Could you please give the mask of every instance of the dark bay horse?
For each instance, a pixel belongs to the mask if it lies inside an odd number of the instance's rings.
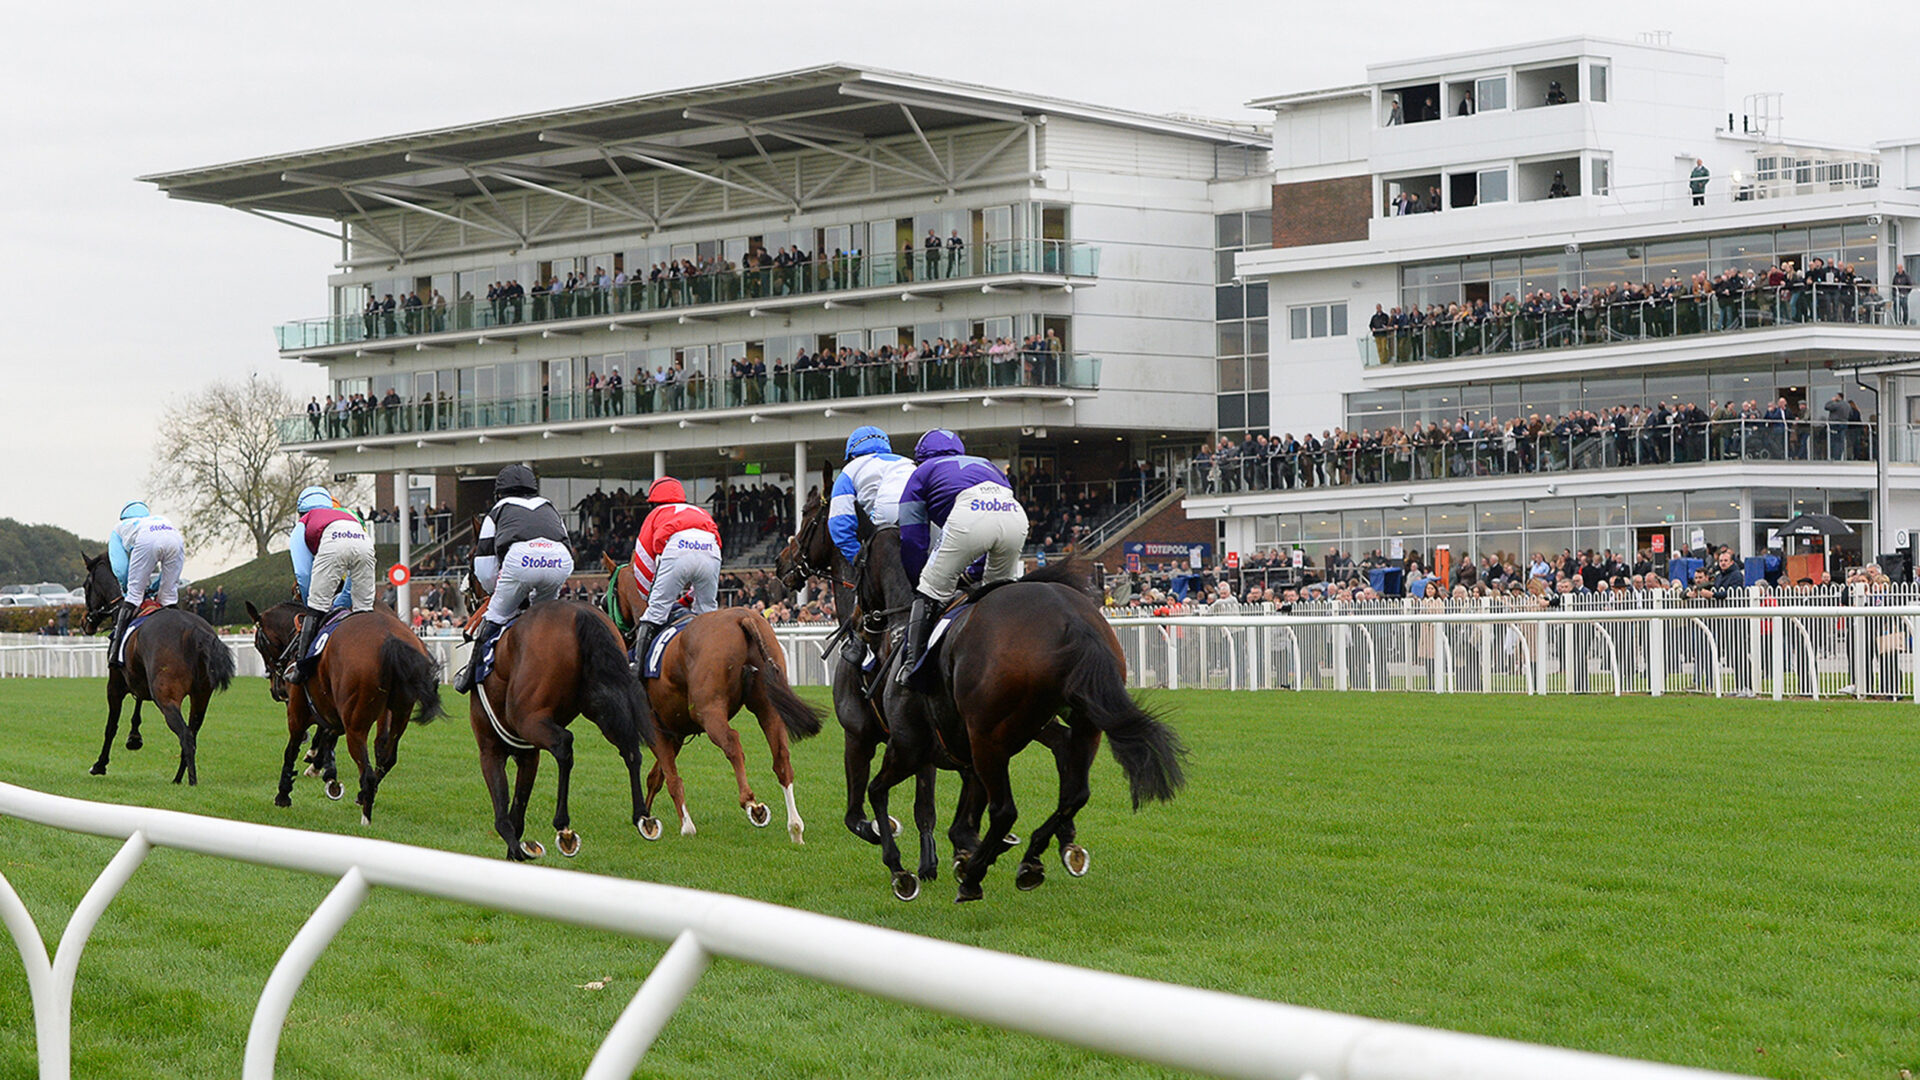
[[[581,840],[570,826],[569,789],[574,739],[568,726],[576,716],[586,715],[620,754],[629,774],[633,823],[646,839],[658,839],[662,824],[650,814],[639,771],[643,746],[656,740],[647,704],[629,672],[619,633],[605,614],[581,602],[556,600],[531,605],[496,639],[494,669],[471,693],[470,720],[479,750],[482,775],[493,801],[496,830],[506,843],[508,858],[519,862],[544,855],[544,845],[524,839],[525,815],[543,749],[554,758],[558,774],[554,826],[558,850],[568,858],[578,854]],[[466,584],[468,606],[477,618],[487,601],[478,581],[469,573]],[[505,768],[508,757],[516,763],[514,790],[509,804]]]
[[[982,898],[981,879],[1000,853],[1017,813],[1007,768],[1012,757],[1036,740],[1052,749],[1060,779],[1058,807],[1033,833],[1015,881],[1022,890],[1036,888],[1045,880],[1041,855],[1057,837],[1063,864],[1073,877],[1085,874],[1090,857],[1075,841],[1074,815],[1088,801],[1090,768],[1103,733],[1128,779],[1135,809],[1145,800],[1169,801],[1184,782],[1182,742],[1158,715],[1141,707],[1126,690],[1124,656],[1116,636],[1087,591],[1078,566],[1063,562],[1039,569],[1025,578],[979,588],[971,613],[941,646],[935,662],[943,690],[925,696],[885,678],[883,708],[895,725],[880,771],[868,788],[876,818],[885,815],[889,790],[942,751],[956,759],[966,780],[950,835],[955,852],[959,902]],[[892,836],[882,829],[880,847],[897,895],[906,900],[919,890],[904,870]],[[913,722],[920,704],[931,724]],[[988,822],[984,837],[977,830],[982,809]],[[1065,731],[1049,728],[1055,716],[1065,720]]]
[[[186,611],[164,607],[127,635],[124,647],[125,667],[108,670],[107,690],[109,713],[100,754],[89,773],[105,776],[124,698],[130,694],[136,699],[127,744],[128,750],[140,750],[139,709],[141,700],[153,700],[180,741],[180,757],[173,783],[197,784],[196,743],[212,692],[227,690],[236,669],[233,654],[207,622]],[[82,553],[86,566],[84,631],[91,635],[112,618],[124,595],[105,552],[94,558]],[[181,702],[190,700],[190,713],[182,716]]]
[[[356,800],[362,811],[362,824],[368,826],[378,786],[397,762],[397,745],[409,722],[425,724],[442,715],[437,666],[415,634],[391,610],[381,607],[347,616],[329,632],[329,641],[310,676],[299,686],[284,681],[282,657],[294,633],[296,616],[321,617],[303,604],[286,602],[261,612],[249,601],[245,607],[255,627],[255,646],[267,667],[272,698],[286,703],[288,735],[275,806],[290,806],[296,760],[310,728],[320,725],[314,739],[315,759],[327,758],[335,740],[344,735],[350,755],[359,769],[360,784]],[[369,733],[373,733],[373,755],[370,761],[367,748]],[[337,781],[329,781],[329,795],[337,789]]]
[[[826,521],[828,506],[812,491],[808,496],[798,529],[777,557],[776,572],[789,588],[798,593],[811,577],[831,581],[840,625],[838,639],[851,636],[884,658],[899,644],[912,598],[912,586],[901,565],[897,527],[875,531],[862,512],[858,528],[865,553],[857,566],[851,565],[829,536]],[[881,842],[874,821],[866,815],[867,790],[874,753],[888,739],[888,726],[880,711],[880,676],[870,676],[843,658],[831,663],[831,684],[835,713],[843,731],[843,763],[847,790],[844,826],[856,836],[876,846]],[[933,850],[934,766],[929,764],[919,773],[914,814],[922,835],[921,878],[930,880],[937,876],[937,855]],[[897,834],[900,823],[889,817],[889,827]]]
[[[646,781],[650,801],[664,784],[680,816],[683,837],[697,832],[685,802],[684,786],[677,769],[676,756],[688,738],[704,733],[725,754],[735,771],[740,805],[754,827],[766,827],[772,812],[756,798],[747,779],[742,745],[730,722],[743,706],[755,714],[771,752],[774,773],[786,799],[788,836],[796,844],[804,843],[804,826],[795,800],[789,742],[817,735],[823,725],[819,712],[793,692],[787,678],[784,654],[770,624],[758,613],[748,608],[724,608],[693,617],[667,645],[662,656],[661,675],[645,684],[657,732],[653,744],[657,760]],[[602,556],[623,622],[632,627],[645,611],[630,566]]]

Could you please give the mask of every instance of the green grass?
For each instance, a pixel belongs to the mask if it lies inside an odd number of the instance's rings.
[[[734,807],[724,759],[702,742],[682,756],[699,835],[646,844],[622,823],[624,778],[610,749],[582,722],[574,806],[586,849],[565,868],[719,890],[1003,951],[1393,1020],[1760,1075],[1891,1078],[1920,1059],[1920,862],[1913,843],[1920,793],[1906,775],[1920,742],[1911,705],[1743,701],[1183,692],[1158,695],[1191,747],[1191,785],[1175,803],[1131,814],[1117,767],[1103,754],[1081,825],[1093,873],[1017,894],[1007,859],[988,877],[985,902],[955,907],[948,873],[911,905],[892,900],[875,852],[840,829],[840,737],[833,727],[795,755],[809,844],[789,846],[779,825],[753,831]],[[310,975],[294,1005],[281,1049],[282,1077],[548,1077],[578,1074],[663,947],[377,890]],[[109,910],[84,955],[76,1004],[75,1075],[136,1078],[235,1075],[253,1005],[275,958],[332,883],[159,849]],[[722,961],[710,970],[649,1055],[640,1075],[818,1077],[1156,1076],[1163,1073]],[[270,807],[284,726],[258,680],[243,680],[211,710],[197,790],[169,786],[175,742],[157,722],[139,754],[117,749],[109,778],[86,777],[101,731],[99,682],[0,683],[0,778],[44,791],[360,835],[356,813],[302,780],[290,811]],[[367,835],[499,858],[464,715],[408,733]],[[116,844],[0,820],[1,865],[51,941]],[[0,953],[0,1077],[33,1074],[31,1009],[12,949]],[[1051,762],[1033,752],[1016,775],[1025,833],[1052,804]],[[775,796],[764,745],[748,724],[749,773],[762,797]],[[551,817],[550,768],[528,820]],[[611,975],[604,991],[576,988]]]

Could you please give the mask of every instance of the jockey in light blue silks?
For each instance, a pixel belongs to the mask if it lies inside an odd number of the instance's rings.
[[[108,543],[110,565],[123,590],[123,603],[116,609],[109,645],[109,665],[115,669],[125,666],[122,654],[127,629],[153,584],[153,595],[163,607],[177,603],[179,582],[184,566],[184,541],[182,535],[166,517],[152,513],[146,503],[136,500],[124,504]]]
[[[903,562],[908,575],[917,582],[905,654],[896,679],[903,685],[922,655],[936,621],[956,591],[965,569],[983,555],[986,560],[983,584],[1021,577],[1021,551],[1028,537],[1029,521],[1004,472],[984,459],[968,455],[958,434],[937,428],[922,437],[913,452],[917,465],[901,495],[899,518]]]
[[[846,460],[832,488],[827,524],[829,537],[850,566],[858,560],[861,544],[858,529],[859,514],[863,512],[874,527],[899,524],[900,497],[915,467],[913,461],[891,452],[889,435],[877,426],[862,426],[851,433],[846,444]],[[844,649],[848,661],[858,665],[864,658],[865,646],[858,636],[849,634]]]
[[[298,631],[289,650],[285,680],[298,685],[311,671],[303,661],[330,609],[350,604],[354,611],[373,610],[376,563],[373,541],[364,524],[350,512],[338,507],[327,488],[315,485],[301,491],[297,504],[298,516],[289,536],[289,552],[300,593],[309,613],[298,620]]]

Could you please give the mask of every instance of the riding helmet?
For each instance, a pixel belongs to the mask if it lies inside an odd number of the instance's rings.
[[[494,485],[494,496],[498,498],[514,495],[538,495],[538,482],[532,469],[523,464],[514,463],[504,467],[497,476]]]
[[[297,504],[297,513],[303,514],[314,509],[329,508],[335,504],[328,488],[318,485],[313,485],[302,490],[299,494]]]
[[[119,515],[119,520],[125,520],[133,518],[142,518],[151,516],[151,511],[145,502],[140,500],[133,500],[126,503],[122,508]]]
[[[857,428],[849,435],[844,453],[847,460],[871,453],[891,451],[890,439],[886,432],[877,427],[869,425]]]
[[[683,486],[679,481],[671,477],[663,477],[653,483],[648,492],[647,501],[651,504],[675,504],[688,502]]]
[[[915,462],[923,462],[936,457],[965,454],[966,449],[959,435],[948,429],[934,429],[923,435],[916,445],[914,452]]]

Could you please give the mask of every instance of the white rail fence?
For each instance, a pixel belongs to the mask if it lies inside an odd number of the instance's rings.
[[[33,1002],[41,1080],[71,1080],[71,998],[82,952],[95,923],[154,846],[334,877],[339,882],[296,935],[266,981],[247,1036],[241,1075],[246,1080],[272,1078],[282,1029],[294,995],[319,955],[376,886],[673,944],[606,1036],[584,1074],[588,1080],[627,1078],[716,955],[1046,1039],[1213,1076],[1259,1078],[1307,1076],[1375,1080],[1470,1076],[1492,1080],[1682,1080],[1719,1074],[1361,1018],[1021,958],[730,896],[582,873],[513,864],[352,836],[313,833],[154,809],[80,801],[0,783],[0,814],[70,831],[124,839],[124,844],[76,908],[51,959],[31,914],[0,875],[0,914],[22,957]]]

